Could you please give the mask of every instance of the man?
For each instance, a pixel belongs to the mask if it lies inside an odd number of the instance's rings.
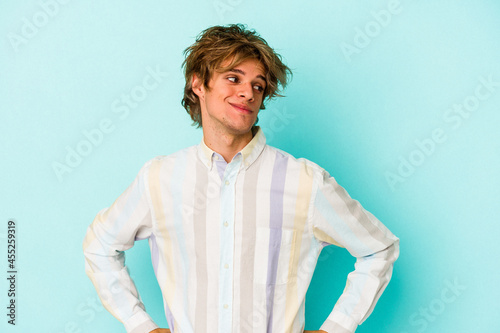
[[[399,240],[373,216],[348,195],[325,170],[305,159],[296,159],[287,153],[266,145],[264,133],[256,124],[259,110],[264,108],[264,101],[279,95],[278,86],[285,87],[290,70],[261,37],[239,25],[211,27],[202,32],[194,44],[187,49],[184,63],[186,82],[183,104],[195,123],[203,128],[203,138],[200,144],[167,156],[156,157],[145,164],[135,180],[110,208],[101,210],[89,228],[84,243],[87,273],[95,286],[104,305],[132,333],[197,332],[281,332],[302,333],[304,329],[305,296],[321,249],[330,244],[345,247],[357,260],[354,271],[348,275],[348,284],[328,318],[317,332],[341,333],[352,332],[368,317],[391,277],[393,264],[399,253]],[[154,269],[163,295],[165,312],[170,329],[160,329],[147,314],[124,264],[124,251],[132,247],[135,240],[148,238]]]

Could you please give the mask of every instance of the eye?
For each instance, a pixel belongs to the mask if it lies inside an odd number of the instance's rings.
[[[227,77],[228,80],[233,83],[238,83],[238,78],[234,76],[229,76],[231,77]]]
[[[255,85],[254,88],[255,89],[260,92],[263,92],[264,90],[264,88],[263,87],[259,85]]]

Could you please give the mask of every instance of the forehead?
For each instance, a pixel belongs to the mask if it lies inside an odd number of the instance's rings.
[[[242,74],[251,74],[249,72],[255,72],[255,75],[265,80],[266,73],[265,68],[262,62],[257,59],[253,58],[249,58],[243,60],[238,63],[236,62],[232,65],[233,59],[227,59],[223,62],[216,71],[222,73],[231,71],[232,72],[239,72]]]

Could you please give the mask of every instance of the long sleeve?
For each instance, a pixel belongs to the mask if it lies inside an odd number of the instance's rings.
[[[355,270],[348,275],[345,289],[327,319],[321,327],[321,330],[338,333],[352,333],[372,312],[379,298],[385,289],[391,278],[394,264],[399,255],[399,239],[395,236],[376,218],[362,207],[359,202],[351,198],[347,193],[327,172],[323,170],[322,177],[318,177],[318,186],[315,194],[311,221],[314,235],[318,242],[332,244],[346,248],[352,256],[356,257]]]
[[[93,222],[88,228],[83,244],[83,248],[85,259],[85,270],[94,285],[105,308],[114,316],[123,323],[128,333],[147,333],[158,327],[146,312],[137,290],[125,264],[125,256],[124,251],[132,247],[136,238],[148,238],[152,232],[152,222],[147,187],[147,178],[150,162],[147,162],[142,168],[134,181],[119,197],[110,207],[102,210],[98,213]]]

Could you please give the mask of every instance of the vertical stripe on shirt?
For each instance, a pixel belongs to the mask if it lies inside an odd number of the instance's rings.
[[[241,238],[240,277],[240,318],[239,320],[241,328],[244,328],[244,332],[253,332],[253,290],[255,253],[254,249],[256,245],[256,210],[255,210],[257,198],[257,185],[259,173],[258,163],[248,169],[245,174],[244,180],[245,190],[242,194],[243,203],[242,207]]]
[[[149,177],[149,187],[151,195],[151,202],[155,213],[155,217],[157,221],[157,227],[160,235],[163,240],[163,255],[166,267],[165,281],[160,280],[158,281],[161,288],[164,292],[164,298],[167,305],[165,313],[166,311],[167,319],[169,314],[172,320],[174,317],[170,310],[168,304],[172,305],[175,291],[175,281],[176,273],[175,273],[172,255],[173,253],[172,242],[170,234],[167,228],[166,214],[165,209],[170,206],[164,206],[162,201],[163,197],[161,189],[162,182],[161,174],[167,172],[169,175],[173,170],[161,170],[163,166],[170,166],[167,164],[163,164],[160,160],[156,159],[152,161]],[[168,324],[172,329],[179,324],[174,320]],[[164,182],[170,183],[172,178],[167,178]]]
[[[272,175],[270,197],[270,219],[269,223],[270,229],[269,252],[268,258],[267,281],[266,287],[267,299],[267,313],[268,315],[267,332],[272,333],[273,313],[273,306],[278,264],[282,234],[283,212],[283,199],[288,157],[276,151],[276,157]]]
[[[220,233],[219,229],[220,221],[220,194],[221,180],[213,165],[212,169],[207,171],[208,182],[205,187],[197,182],[196,187],[203,191],[203,204],[206,211],[206,258],[208,262],[207,267],[207,298],[208,306],[205,311],[207,312],[207,326],[205,330],[208,332],[217,332],[219,324],[219,287],[220,247]]]
[[[196,297],[195,320],[194,330],[202,330],[208,326],[207,317],[208,300],[207,269],[207,253],[206,249],[207,245],[206,232],[207,225],[206,216],[206,206],[207,202],[206,197],[207,193],[208,175],[206,171],[206,167],[200,163],[196,163],[196,186],[193,211],[195,256],[196,264]]]
[[[172,245],[177,245],[178,260],[176,260],[178,271],[181,272],[176,284],[176,303],[184,305],[184,314],[190,313],[189,308],[188,294],[184,292],[179,292],[182,290],[188,290],[188,281],[190,277],[188,251],[186,244],[187,233],[183,229],[189,227],[190,223],[186,223],[183,215],[184,209],[185,196],[184,189],[186,188],[185,183],[190,181],[186,179],[187,161],[185,151],[176,158],[172,177],[177,181],[170,183],[170,192],[176,194],[171,196],[171,205],[173,213],[173,222],[175,234]],[[178,318],[181,322],[182,327],[187,328],[191,326],[191,321],[184,315]],[[170,204],[165,201],[165,205]],[[185,220],[190,221],[190,218]]]
[[[287,285],[285,311],[285,323],[292,329],[295,316],[298,312],[300,304],[298,297],[297,281],[298,277],[297,274],[303,274],[299,265],[299,260],[301,253],[302,240],[308,214],[313,182],[312,183],[311,170],[305,164],[300,167],[299,183],[298,185],[294,221],[294,225],[293,227],[297,235],[296,240],[292,245],[293,249],[288,268],[289,283]]]

